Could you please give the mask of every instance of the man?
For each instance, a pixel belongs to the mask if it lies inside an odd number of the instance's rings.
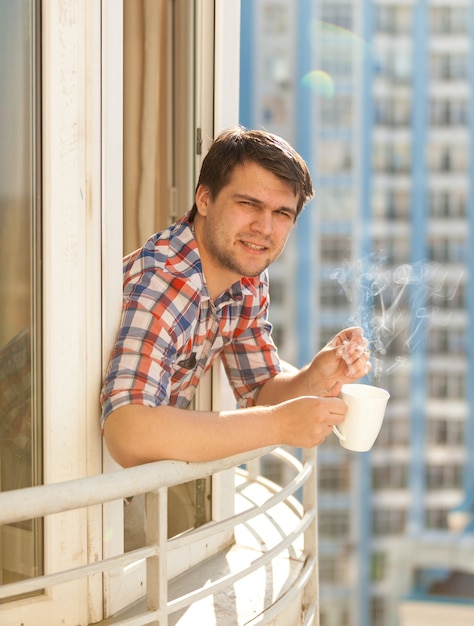
[[[342,384],[358,379],[370,370],[367,342],[360,327],[343,330],[306,366],[292,374],[282,372],[268,320],[268,280],[266,268],[279,256],[303,206],[313,195],[311,179],[304,160],[282,139],[269,133],[236,127],[222,133],[212,145],[203,162],[192,210],[168,229],[151,237],[143,247],[125,259],[123,316],[101,396],[103,433],[110,453],[124,467],[162,459],[172,459],[198,462],[220,458],[268,445],[310,447],[322,443],[334,426],[343,422],[347,405],[338,397]],[[194,411],[186,410],[202,375],[220,354],[240,409],[225,411]]]

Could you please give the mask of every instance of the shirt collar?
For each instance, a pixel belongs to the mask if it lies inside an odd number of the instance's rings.
[[[189,277],[202,275],[202,265],[193,231],[187,213],[170,227],[166,265],[167,270],[174,274]]]

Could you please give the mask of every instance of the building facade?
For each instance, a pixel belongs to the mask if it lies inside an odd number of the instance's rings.
[[[316,191],[315,199],[303,213],[287,249],[272,270],[271,316],[282,357],[300,366],[309,360],[318,348],[345,325],[362,324],[370,340],[373,357],[370,382],[387,388],[391,395],[382,432],[372,452],[363,455],[341,450],[335,437],[319,450],[319,506],[321,626],[390,626],[397,623],[400,601],[417,582],[416,539],[429,535],[435,543],[452,536],[449,521],[455,508],[472,515],[474,423],[472,386],[469,382],[474,336],[470,323],[474,305],[472,273],[473,155],[472,36],[474,8],[468,0],[437,2],[408,0],[404,2],[248,0],[242,3],[241,122],[245,125],[266,128],[284,136],[303,154],[311,168]],[[448,550],[434,566],[451,569]],[[403,576],[409,587],[392,585],[395,576]]]

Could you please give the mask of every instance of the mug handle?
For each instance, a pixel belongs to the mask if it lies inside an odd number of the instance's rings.
[[[333,425],[332,430],[335,435],[340,439],[338,440],[344,441],[345,439],[345,438],[339,431],[335,425]]]

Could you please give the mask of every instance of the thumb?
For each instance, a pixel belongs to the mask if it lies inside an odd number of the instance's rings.
[[[332,397],[336,397],[340,394],[343,384],[341,381],[337,381],[327,392],[327,396]]]

